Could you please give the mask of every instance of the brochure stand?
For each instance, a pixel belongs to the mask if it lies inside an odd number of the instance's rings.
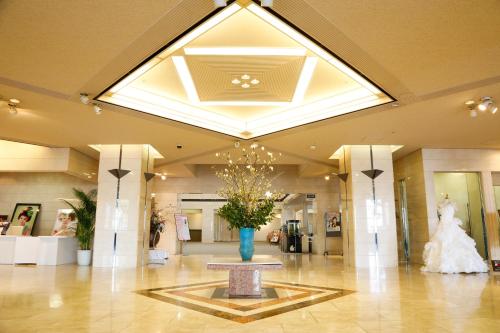
[[[174,214],[175,220],[176,225],[177,237],[180,242],[180,254],[183,255],[183,242],[191,240],[190,236],[189,227],[187,216],[179,214]]]

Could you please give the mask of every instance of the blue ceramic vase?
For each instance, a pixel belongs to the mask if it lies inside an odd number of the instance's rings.
[[[252,258],[254,253],[254,228],[242,228],[239,230],[240,236],[240,248],[239,246],[240,255],[242,259],[242,261],[251,261]]]

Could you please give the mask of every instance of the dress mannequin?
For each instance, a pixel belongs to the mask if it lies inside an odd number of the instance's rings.
[[[488,272],[488,267],[475,248],[475,241],[467,235],[465,231],[460,226],[463,222],[454,216],[456,209],[455,204],[449,200],[447,195],[445,199],[439,204],[440,221],[436,231],[429,242],[425,246],[423,256],[425,265],[421,270],[427,272],[454,273],[459,273]]]

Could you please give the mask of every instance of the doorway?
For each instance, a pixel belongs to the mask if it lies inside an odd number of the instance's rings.
[[[434,177],[436,200],[437,204],[447,197],[457,204],[457,211],[454,215],[462,221],[461,227],[465,230],[468,235],[475,240],[477,252],[485,259],[488,259],[487,242],[484,214],[482,192],[479,173],[469,172],[465,173],[455,172],[435,172]]]

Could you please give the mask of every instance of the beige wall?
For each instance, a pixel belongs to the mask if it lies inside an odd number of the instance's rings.
[[[68,208],[68,206],[58,198],[73,198],[72,189],[74,187],[79,188],[85,191],[96,188],[95,184],[66,174],[53,172],[49,173],[35,173],[24,172],[20,173],[0,173],[0,214],[5,215],[9,215],[9,220],[17,203],[41,203],[41,212],[34,227],[32,235],[50,235],[56,218],[57,210],[61,208]]]
[[[394,179],[396,202],[398,234],[398,254],[401,261],[404,257],[402,247],[400,197],[399,180],[406,180],[407,196],[407,204],[409,225],[410,245],[410,262],[423,264],[422,254],[425,243],[429,240],[428,225],[428,220],[426,204],[426,196],[422,155],[421,150],[418,150],[398,160],[394,161]]]
[[[326,210],[338,210],[339,204],[339,189],[338,180],[334,179],[326,181],[322,178],[299,178],[297,167],[280,165],[276,168],[279,175],[273,183],[275,189],[285,193],[316,193],[317,213],[315,216],[313,223],[316,236],[313,245],[313,252],[321,254],[325,251],[325,226],[323,220],[323,215]],[[165,181],[155,178],[153,186],[153,191],[155,194],[155,201],[160,209],[168,206],[168,210],[174,212],[180,212],[180,207],[176,198],[177,193],[208,194],[212,194],[217,192],[221,185],[210,165],[196,167],[194,178],[168,178]],[[327,238],[327,248],[329,252],[336,253],[340,252],[342,247],[340,239]],[[172,253],[176,252],[178,248],[172,245],[172,238],[160,240],[160,245],[167,249]],[[175,230],[175,226],[167,225],[167,230],[171,231]],[[173,224],[173,219],[169,219],[170,223]],[[192,208],[194,207],[183,207],[181,208]]]

